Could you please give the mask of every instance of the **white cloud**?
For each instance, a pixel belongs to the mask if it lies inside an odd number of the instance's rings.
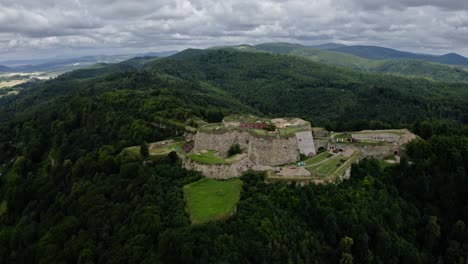
[[[273,0],[254,1],[248,0],[146,0],[138,1],[116,0],[77,0],[69,1],[47,0],[1,0],[0,5],[0,59],[35,54],[39,56],[58,55],[74,50],[82,53],[115,52],[138,52],[245,43],[258,43],[266,41],[286,41],[313,44],[333,41],[349,44],[363,44],[378,45],[409,50],[435,53],[458,52],[467,55],[468,34],[468,1],[454,0],[394,0],[293,0],[289,1]]]

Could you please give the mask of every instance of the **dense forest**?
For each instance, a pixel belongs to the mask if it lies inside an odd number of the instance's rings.
[[[340,66],[363,72],[372,72],[400,76],[420,78],[431,80],[449,82],[468,82],[467,59],[459,55],[453,54],[448,54],[444,56],[437,56],[423,55],[392,50],[380,47],[364,46],[333,46],[333,44],[308,47],[300,44],[284,43],[278,43],[265,43],[253,46],[245,45],[226,47],[217,47],[217,49],[228,49],[247,52],[267,52],[277,54],[286,54],[305,58],[309,60],[336,66]]]
[[[468,256],[468,201],[466,197],[468,161],[468,92],[464,84],[450,84],[355,72],[341,68],[332,67],[289,56],[245,53],[221,50],[203,51],[189,50],[165,59],[139,58],[122,63],[74,71],[50,81],[25,85],[19,95],[0,98],[0,263],[435,263],[466,263]],[[200,179],[199,173],[182,169],[176,155],[171,154],[152,163],[120,154],[123,148],[183,135],[188,119],[199,118],[214,123],[230,113],[249,113],[268,116],[299,116],[319,125],[338,130],[408,126],[421,138],[409,144],[400,165],[384,166],[376,160],[364,160],[353,166],[351,179],[337,185],[309,185],[265,184],[262,173],[248,173],[242,177],[244,184],[236,215],[227,220],[192,226],[184,207],[182,186]]]
[[[149,63],[146,69],[176,76],[188,80],[206,82],[225,91],[242,102],[257,109],[266,114],[285,116],[298,116],[311,121],[314,125],[325,126],[332,130],[354,130],[366,128],[380,128],[408,126],[417,121],[429,119],[453,119],[463,123],[468,122],[468,91],[463,83],[452,84],[428,81],[423,79],[410,79],[384,75],[369,74],[351,71],[344,68],[328,66],[292,56],[239,52],[220,50],[187,50],[174,56]]]

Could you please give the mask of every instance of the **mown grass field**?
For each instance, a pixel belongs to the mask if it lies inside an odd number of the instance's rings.
[[[204,178],[196,182],[187,185],[183,187],[184,196],[186,203],[186,208],[190,216],[192,224],[202,224],[210,221],[227,219],[230,216],[235,212],[237,203],[240,199],[240,193],[243,182],[238,178],[222,181]]]
[[[237,161],[242,156],[241,154],[237,154],[232,156],[225,159],[216,155],[216,151],[212,150],[207,150],[201,153],[193,153],[189,154],[189,158],[198,163],[205,164],[231,164]]]
[[[326,156],[324,157],[326,158],[317,156],[319,161],[317,161],[313,162],[311,166],[305,168],[310,172],[311,172],[312,176],[318,176],[327,177],[329,176],[337,170],[340,166],[342,164],[348,159],[341,155],[336,155],[333,157],[327,158]],[[318,163],[322,161],[325,161],[321,163]],[[318,165],[313,165],[316,164]]]
[[[213,150],[208,150],[204,153],[193,153],[189,155],[190,159],[191,159],[196,162],[204,164],[221,164],[225,163],[225,159],[222,158],[215,155],[216,152]]]
[[[328,158],[328,155],[330,155],[329,151],[325,151],[311,158],[304,161],[305,165],[312,165],[322,161]]]

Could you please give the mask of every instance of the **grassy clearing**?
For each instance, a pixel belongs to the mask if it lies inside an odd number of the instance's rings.
[[[320,174],[324,174],[329,175],[332,173],[344,162],[345,158],[342,156],[336,156],[332,158],[331,158],[325,162],[317,166],[316,171]]]
[[[216,152],[213,150],[208,150],[204,153],[193,153],[189,155],[190,159],[191,159],[196,162],[204,164],[221,164],[225,163],[225,159],[222,158],[215,155]]]
[[[388,134],[401,135],[405,134],[405,131],[403,130],[365,130],[361,131],[353,132],[353,134]]]
[[[252,129],[252,132],[257,135],[266,136],[268,135],[266,130],[260,129]]]
[[[307,167],[306,169],[310,172],[311,172],[312,176],[321,176],[326,177],[330,175],[343,163],[346,158],[341,155],[337,155],[335,156],[330,158],[326,161],[316,166]]]
[[[332,178],[336,178],[344,174],[346,170],[347,169],[359,160],[362,154],[361,152],[357,151],[356,151],[341,165],[339,166],[331,176]]]
[[[122,151],[124,151],[128,154],[132,155],[133,156],[140,156],[140,146],[133,146],[131,147],[126,148]]]
[[[234,155],[225,159],[225,163],[233,163],[241,159],[239,158],[242,156],[246,157],[245,156],[247,155],[243,154],[238,154]]]
[[[189,154],[189,158],[198,163],[205,164],[231,164],[237,162],[242,154],[237,154],[232,156],[225,159],[216,155],[216,151],[212,150],[206,150],[206,152],[200,153],[195,153]]]
[[[201,132],[208,133],[226,133],[231,131],[235,131],[237,128],[232,127],[228,127],[224,125],[221,123],[210,123],[212,124],[207,124],[200,127],[197,129]]]
[[[380,160],[380,158],[378,161],[381,167],[384,168],[394,166],[399,164],[397,163],[391,163],[384,160]]]
[[[192,224],[201,224],[209,221],[226,219],[235,212],[237,203],[240,199],[240,193],[243,182],[237,178],[226,181],[219,181],[205,178],[193,183],[187,185],[183,187],[184,195],[186,203],[186,208],[190,216]]]
[[[311,158],[304,161],[305,165],[312,165],[322,161],[328,158],[329,152],[330,151],[325,151]]]
[[[262,122],[269,122],[270,120],[266,118],[261,118],[256,116],[250,115],[232,115],[230,116],[224,117],[224,121],[228,122],[232,122],[251,123],[255,123],[259,121]]]
[[[388,160],[397,161],[397,159],[395,155],[390,155],[386,157],[382,160]]]
[[[299,126],[300,127],[288,127],[279,129],[280,136],[285,137],[293,135],[297,132],[308,130],[306,129],[308,128]]]
[[[183,141],[176,141],[176,142],[169,144],[166,145],[159,148],[151,149],[149,149],[149,155],[152,156],[161,156],[169,154],[171,151],[175,151],[179,153],[183,153],[182,146],[187,142]],[[131,146],[133,147],[128,147],[122,150],[122,153],[124,153],[135,158],[139,158],[141,157],[140,152],[140,146]]]
[[[149,150],[149,154],[152,155],[166,155],[170,153],[172,151],[181,152],[182,150],[183,152],[182,147],[186,142],[182,141],[178,142],[175,142],[171,144],[166,144],[168,145],[159,148],[151,149]]]

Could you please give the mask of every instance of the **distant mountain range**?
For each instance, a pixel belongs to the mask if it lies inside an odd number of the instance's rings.
[[[334,43],[328,43],[312,46],[307,46],[299,44],[277,42],[279,43],[264,43],[256,45],[246,45],[215,47],[208,49],[233,49],[246,52],[264,52],[297,56],[310,60],[331,65],[346,67],[355,70],[411,77],[419,77],[437,81],[456,82],[460,81],[468,82],[468,58],[455,53],[440,55],[419,54],[382,47],[357,45],[351,46]],[[116,63],[136,57],[166,57],[177,53],[177,51],[164,51],[139,54],[88,56],[76,58],[42,60],[6,61],[0,62],[0,72],[48,72],[61,73],[72,70],[89,67],[99,63]],[[173,57],[188,56],[182,53]]]
[[[355,70],[411,77],[418,77],[437,81],[456,82],[462,81],[468,83],[468,59],[458,54],[448,54],[440,56],[432,55],[411,53],[387,48],[370,46],[346,46],[341,44],[329,43],[313,46],[306,46],[298,44],[281,43],[264,43],[256,45],[244,45],[228,47],[216,47],[212,49],[233,49],[246,52],[265,52],[298,56],[314,61],[331,65],[346,67]]]
[[[12,70],[11,68],[3,65],[0,65],[0,72],[8,72]]]
[[[361,57],[374,60],[385,59],[417,59],[426,61],[431,62],[447,64],[454,65],[459,65],[468,66],[468,58],[467,58],[455,53],[450,53],[443,55],[438,56],[438,55],[421,54],[402,51],[397,50],[383,47],[373,46],[364,46],[360,45],[354,46],[348,46],[339,44],[329,43],[331,44],[318,45],[313,47],[320,49],[324,49],[329,50],[351,54]]]
[[[164,57],[172,55],[179,51],[165,51],[163,52],[153,52],[141,54],[106,55],[87,56],[74,58],[58,59],[49,59],[27,60],[13,60],[0,62],[0,72],[25,72],[48,71],[59,71],[63,72],[93,65],[99,63],[116,63],[136,57]]]

